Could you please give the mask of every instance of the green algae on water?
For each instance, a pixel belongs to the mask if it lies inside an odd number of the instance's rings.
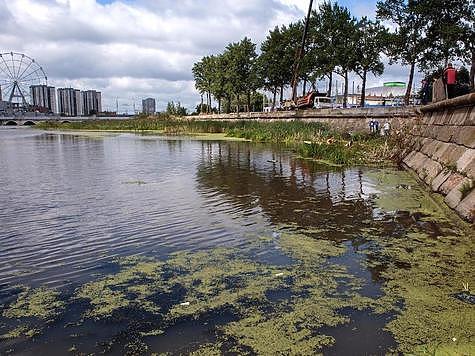
[[[153,316],[154,322],[141,325],[137,329],[132,343],[126,345],[127,350],[146,350],[150,348],[141,338],[163,337],[169,328],[180,322],[200,318],[211,313],[229,312],[234,316],[233,321],[216,327],[217,342],[213,344],[206,344],[196,349],[195,354],[220,354],[223,347],[237,352],[249,350],[258,354],[316,354],[325,346],[335,343],[332,337],[318,331],[324,327],[335,327],[349,322],[349,318],[340,311],[345,308],[364,309],[372,306],[371,300],[358,294],[362,282],[348,273],[343,266],[328,263],[328,259],[343,254],[346,248],[333,242],[311,237],[304,233],[292,233],[282,231],[278,235],[258,239],[260,248],[277,247],[281,253],[291,258],[291,264],[275,265],[257,261],[248,253],[257,246],[251,243],[248,249],[219,248],[196,252],[179,252],[162,261],[133,256],[116,260],[119,271],[88,283],[77,289],[75,295],[69,302],[80,300],[87,301],[87,311],[81,317],[80,324],[88,319],[107,320],[120,310],[143,312]],[[289,295],[281,299],[272,299],[268,293],[285,289]],[[165,298],[172,304],[164,309],[159,302]],[[339,291],[339,285],[344,279],[345,291]],[[172,290],[182,290],[180,294],[172,297]],[[319,230],[315,230],[312,235],[318,235]],[[8,310],[15,309],[13,303]]]
[[[2,313],[3,317],[17,321],[21,323],[20,325],[0,336],[0,339],[14,339],[22,337],[27,338],[33,338],[41,333],[46,324],[56,319],[65,310],[65,302],[60,299],[61,295],[58,291],[44,287],[34,289],[26,287],[22,287],[23,291],[21,291],[15,301],[8,306]]]
[[[25,288],[23,292],[20,293],[16,301],[12,304],[3,312],[3,316],[7,318],[31,318],[33,317],[44,320],[53,318],[60,314],[64,310],[65,303],[60,300],[60,292],[42,287],[37,289]]]
[[[439,221],[447,221],[446,212],[442,207],[420,184],[412,175],[407,172],[394,169],[386,169],[367,173],[375,181],[375,188],[379,191],[375,200],[376,206],[387,212],[398,211],[402,211],[417,212],[437,217]]]
[[[154,313],[158,312],[160,308],[146,299],[156,292],[164,289],[161,276],[163,263],[155,261],[141,261],[135,257],[131,259],[124,259],[121,263],[123,267],[121,271],[114,275],[109,276],[103,279],[85,284],[77,293],[77,298],[89,300],[91,307],[87,314],[88,317],[101,318],[111,316],[114,311],[127,307],[134,307]]]
[[[345,249],[341,246],[337,246],[334,242],[327,240],[313,238],[303,234],[295,234],[283,233],[279,240],[279,243],[282,248],[283,252],[296,259],[299,263],[310,264],[321,264],[323,260],[329,257],[334,257],[344,253]]]
[[[28,338],[32,338],[40,334],[41,334],[41,330],[37,328],[30,328],[26,325],[22,325],[2,335],[0,335],[0,340],[5,340],[14,339],[22,337]]]
[[[395,318],[388,323],[386,327],[394,336],[402,353],[441,355],[454,355],[473,354],[475,342],[475,309],[473,305],[456,299],[454,295],[468,285],[475,286],[475,253],[475,232],[457,217],[449,213],[407,173],[387,171],[383,174],[377,174],[378,188],[381,192],[376,201],[377,206],[386,211],[403,210],[422,213],[419,221],[442,227],[438,233],[425,231],[424,225],[415,221],[402,235],[390,237],[374,228],[367,231],[367,238],[379,246],[376,250],[362,252],[369,256],[366,263],[369,267],[381,270],[381,277],[384,281],[383,286],[384,296],[374,301],[374,307],[377,312],[384,312],[391,310],[397,313]]]
[[[78,291],[77,297],[89,300],[91,308],[85,317],[106,318],[121,308],[131,308],[149,311],[160,317],[163,322],[158,329],[144,330],[139,334],[143,337],[152,337],[166,331],[168,327],[185,318],[197,318],[210,312],[230,310],[238,320],[219,327],[220,342],[231,341],[237,349],[248,348],[259,354],[265,353],[266,349],[289,354],[298,354],[299,349],[313,353],[334,341],[330,336],[320,334],[315,330],[324,326],[335,326],[350,321],[338,311],[346,307],[362,308],[368,305],[366,298],[358,298],[356,291],[359,286],[358,282],[351,283],[350,292],[338,296],[336,278],[353,279],[342,266],[325,265],[325,259],[342,254],[346,250],[332,242],[315,239],[305,235],[284,232],[277,238],[259,238],[260,244],[277,244],[282,252],[292,258],[294,262],[289,266],[278,266],[258,262],[247,257],[245,251],[219,248],[197,252],[183,252],[172,254],[169,259],[163,262],[144,261],[140,258],[118,259],[121,269],[118,273],[87,284]],[[152,302],[151,296],[159,296],[179,286],[185,292],[166,312]],[[266,294],[270,291],[277,291],[285,287],[292,292],[290,299],[270,300]],[[210,344],[197,349],[196,354],[219,353],[220,347]]]
[[[215,343],[217,344],[209,344],[201,345],[197,350],[193,351],[188,355],[192,356],[220,356],[222,355],[221,348],[222,345],[219,343]]]
[[[169,261],[171,267],[179,270],[181,273],[175,276],[174,282],[186,288],[187,292],[183,301],[186,305],[178,304],[170,310],[169,317],[176,318],[186,316],[196,316],[212,310],[217,310],[227,307],[233,307],[236,311],[242,308],[241,301],[245,299],[257,302],[265,300],[265,291],[279,287],[282,283],[281,279],[274,277],[280,270],[275,267],[253,261],[240,257],[235,256],[236,251],[230,250],[217,249],[212,251],[195,253],[183,253],[175,254]]]
[[[475,285],[475,272],[473,267],[475,243],[472,238],[463,237],[434,239],[427,235],[415,234],[408,234],[403,238],[399,239],[394,244],[388,243],[383,252],[392,254],[396,261],[405,262],[406,268],[402,269],[390,264],[382,275],[387,281],[382,289],[388,294],[404,301],[403,312],[387,325],[387,329],[393,333],[403,352],[412,352],[422,344],[428,349],[435,351],[443,345],[454,346],[452,340],[457,340],[461,343],[473,344],[475,340],[475,310],[473,305],[456,299],[454,295],[462,290],[464,283]],[[419,241],[425,237],[425,244]]]

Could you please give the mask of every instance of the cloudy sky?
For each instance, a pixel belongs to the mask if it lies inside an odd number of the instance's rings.
[[[192,64],[205,55],[217,53],[229,42],[238,41],[246,35],[258,43],[264,39],[268,31],[276,25],[285,24],[303,17],[309,0],[83,0],[0,0],[0,52],[14,51],[24,53],[36,59],[44,68],[49,78],[49,84],[59,87],[70,86],[82,89],[96,89],[103,92],[103,109],[114,110],[118,99],[120,112],[128,111],[132,113],[134,101],[139,108],[142,98],[150,96],[157,99],[159,109],[163,109],[169,100],[180,101],[189,108],[194,108],[201,99],[194,88],[191,71]],[[356,17],[374,14],[375,1],[343,0],[339,3],[347,6]],[[372,85],[378,85],[387,80],[406,80],[407,70],[398,66],[388,67],[384,77],[370,79]]]

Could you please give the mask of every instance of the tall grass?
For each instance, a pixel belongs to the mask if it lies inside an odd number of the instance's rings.
[[[212,133],[223,133],[230,137],[243,138],[257,142],[291,143],[296,145],[298,154],[304,157],[314,158],[342,165],[380,162],[388,157],[381,157],[384,140],[365,135],[355,135],[351,137],[343,137],[337,132],[332,130],[325,124],[313,122],[293,121],[272,121],[274,122],[245,120],[233,121],[206,121],[190,119],[177,119],[163,115],[149,118],[141,117],[124,120],[90,120],[82,122],[60,123],[51,121],[40,124],[38,128],[51,129],[97,130],[135,131],[136,132],[157,131],[161,133],[170,135]],[[350,148],[346,145],[350,140],[353,144]]]
[[[138,117],[134,119],[120,120],[90,120],[81,122],[61,123],[53,121],[41,123],[39,128],[53,129],[94,130],[144,131],[160,131],[167,134],[224,133],[228,136],[233,137],[244,138],[260,142],[294,142],[313,141],[334,135],[326,125],[319,123],[312,123],[295,121],[287,122],[269,122],[244,120],[236,121],[207,121],[188,119],[176,119],[165,116],[157,116],[159,117],[145,118]]]

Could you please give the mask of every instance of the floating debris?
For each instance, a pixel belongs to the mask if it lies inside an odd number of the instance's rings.
[[[134,181],[127,181],[122,183],[122,184],[133,185],[143,185],[148,184],[144,181],[138,180]]]
[[[475,305],[475,295],[471,294],[468,292],[462,292],[452,295],[457,299],[463,302]]]

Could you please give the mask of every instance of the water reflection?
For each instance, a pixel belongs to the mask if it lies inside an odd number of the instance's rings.
[[[143,255],[161,259],[176,251],[228,247],[247,248],[261,236],[279,235],[280,229],[305,230],[315,237],[337,241],[345,247],[346,253],[327,259],[328,265],[343,265],[349,274],[362,279],[361,296],[377,297],[381,295],[381,272],[385,267],[384,263],[372,264],[371,260],[379,255],[359,253],[378,247],[368,237],[368,233],[395,239],[412,228],[430,230],[435,237],[442,233],[437,225],[430,225],[410,213],[387,214],[375,208],[374,196],[379,191],[369,168],[334,168],[295,158],[289,148],[240,142],[216,142],[169,138],[143,137],[130,134],[86,134],[46,133],[29,129],[23,130],[0,130],[0,203],[0,305],[9,303],[18,291],[13,286],[19,284],[57,287],[70,297],[77,286],[117,271],[111,261],[120,256]],[[71,333],[81,335],[81,351],[87,353],[100,349],[120,355],[132,340],[140,340],[140,330],[148,324],[160,324],[156,316],[125,308],[114,315],[114,322],[86,320],[82,325],[67,322],[80,319],[88,305],[74,299],[62,318],[34,343],[22,343],[24,354],[59,353],[71,346]],[[342,310],[352,321],[344,327],[328,327],[323,332],[336,338],[336,346],[324,351],[329,354],[348,354],[353,351],[381,354],[394,345],[392,336],[381,329],[388,323],[387,315],[374,316],[368,310]],[[215,326],[235,319],[236,315],[211,313],[202,320],[183,320],[172,326],[161,336],[147,336],[146,342],[154,351],[178,353],[196,349],[197,344],[216,340]],[[257,261],[286,267],[292,259],[280,251],[262,248],[251,257]],[[289,288],[269,291],[268,301],[279,303],[293,297]],[[161,306],[181,302],[185,291],[181,289],[158,301]],[[336,293],[345,293],[349,281],[336,278]],[[1,345],[0,354],[9,347]]]
[[[0,199],[2,208],[0,212],[0,285],[9,286],[21,283],[36,285],[62,286],[89,280],[92,275],[103,272],[114,257],[135,254],[162,256],[178,249],[204,248],[218,245],[237,246],[244,243],[247,232],[255,231],[262,221],[259,217],[238,221],[242,214],[216,196],[204,197],[195,189],[196,163],[200,155],[200,143],[168,140],[130,135],[111,135],[44,133],[29,129],[22,130],[0,130]]]
[[[248,211],[262,211],[274,225],[295,225],[307,228],[317,228],[328,232],[330,237],[336,240],[341,240],[354,237],[363,221],[373,220],[373,207],[368,198],[374,189],[371,180],[364,176],[362,169],[333,169],[308,161],[291,158],[288,152],[262,150],[250,144],[203,143],[203,153],[197,172],[198,187],[204,195],[223,194],[239,208]]]

